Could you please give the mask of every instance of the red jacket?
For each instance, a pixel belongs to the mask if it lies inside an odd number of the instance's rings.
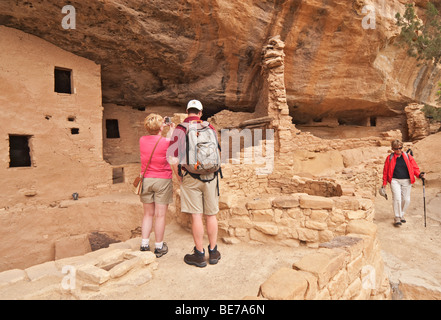
[[[393,153],[392,159],[390,159],[390,155],[387,157],[384,165],[383,174],[383,186],[386,186],[388,181],[390,183],[392,179],[396,163],[397,155]],[[407,156],[403,154],[404,152],[401,153],[408,169],[409,174],[411,182],[412,185],[415,181],[415,177],[419,177],[420,173],[420,170],[416,162],[413,157],[409,154],[406,154],[409,156]]]

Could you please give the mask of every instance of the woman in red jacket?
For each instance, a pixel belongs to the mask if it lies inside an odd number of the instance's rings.
[[[402,151],[403,147],[403,143],[399,140],[395,140],[390,144],[394,152],[387,157],[384,165],[383,174],[383,184],[382,188],[385,188],[388,182],[390,183],[391,187],[393,202],[393,208],[395,217],[393,225],[398,226],[406,222],[404,215],[410,203],[411,186],[415,181],[415,176],[422,179],[426,178],[424,172],[421,173],[419,168],[412,155]]]

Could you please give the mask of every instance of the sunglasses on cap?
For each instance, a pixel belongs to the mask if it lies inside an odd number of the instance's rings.
[[[401,147],[395,148],[392,149],[394,150],[399,150],[403,149],[402,145]]]

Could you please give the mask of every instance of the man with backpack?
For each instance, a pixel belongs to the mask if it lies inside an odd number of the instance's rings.
[[[191,214],[192,232],[195,246],[192,254],[185,255],[184,260],[187,264],[205,268],[207,264],[205,258],[205,250],[203,246],[204,227],[203,220],[203,214],[206,218],[206,224],[209,243],[208,250],[208,260],[210,264],[216,264],[222,256],[217,249],[218,221],[216,215],[219,210],[219,189],[220,153],[217,132],[208,122],[201,120],[203,106],[199,100],[190,100],[187,105],[187,118],[175,128],[172,136],[168,153],[172,160],[170,161],[172,168],[180,183],[181,211]]]
[[[395,140],[391,142],[391,148],[393,149],[393,153],[386,158],[383,170],[383,179],[382,190],[379,192],[385,194],[385,188],[388,182],[390,183],[391,187],[393,201],[394,219],[394,225],[398,226],[406,222],[404,215],[410,203],[411,188],[413,183],[415,182],[415,176],[425,180],[425,173],[421,172],[417,164],[412,155],[402,150],[403,148],[403,143],[399,140]]]

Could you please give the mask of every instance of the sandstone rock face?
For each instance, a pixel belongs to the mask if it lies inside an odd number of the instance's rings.
[[[434,104],[436,83],[441,77],[441,70],[433,66],[418,66],[415,60],[393,44],[399,31],[394,23],[395,12],[404,12],[404,4],[408,1],[396,0],[346,1],[332,0],[324,2],[319,0],[251,1],[206,0],[168,1],[161,0],[149,1],[128,0],[123,2],[112,0],[89,1],[81,0],[68,2],[76,9],[76,29],[64,29],[60,23],[67,13],[62,13],[62,3],[46,0],[31,2],[5,0],[0,2],[0,24],[19,29],[42,38],[66,50],[94,61],[102,66],[103,102],[138,107],[157,105],[182,106],[191,98],[197,97],[205,103],[207,113],[214,113],[225,108],[235,111],[254,111],[262,84],[261,76],[261,49],[272,36],[279,36],[285,44],[285,79],[287,103],[294,121],[300,123],[314,119],[335,116],[343,122],[357,117],[373,115],[392,115],[403,110],[406,105],[415,101]],[[424,6],[428,1],[417,1],[417,6]],[[371,5],[375,10],[367,11],[365,5]]]
[[[424,105],[412,104],[405,108],[407,119],[408,128],[409,134],[409,138],[414,141],[416,140],[420,140],[430,135],[430,126],[429,122],[424,113],[421,109],[425,106]]]

